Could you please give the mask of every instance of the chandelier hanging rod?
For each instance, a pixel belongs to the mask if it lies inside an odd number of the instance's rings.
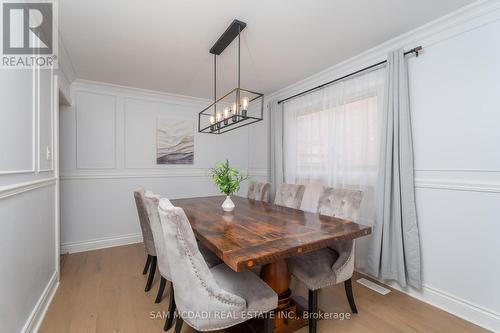
[[[209,51],[214,57],[214,102],[201,111],[198,116],[198,129],[199,133],[220,134],[257,122],[263,120],[263,94],[241,88],[241,32],[246,27],[246,23],[234,19],[227,29],[218,39]],[[217,98],[217,56],[221,54],[236,38],[238,37],[237,44],[237,86],[232,90],[220,98]]]
[[[246,23],[235,19],[229,26],[226,30],[219,38],[211,48],[209,51],[210,54],[220,55],[231,43],[235,38],[239,36],[240,32],[246,27]]]

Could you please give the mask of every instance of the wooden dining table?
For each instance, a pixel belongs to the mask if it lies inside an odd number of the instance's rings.
[[[371,228],[346,219],[332,217],[239,197],[231,197],[236,206],[233,212],[225,213],[220,206],[226,197],[220,196],[211,196],[172,200],[173,205],[183,208],[199,241],[213,252],[229,267],[238,273],[261,265],[260,276],[278,295],[278,306],[275,316],[275,333],[292,332],[306,325],[308,321],[300,315],[303,310],[298,303],[292,299],[290,287],[291,276],[286,263],[286,258],[326,247],[337,241],[353,239],[371,234]]]

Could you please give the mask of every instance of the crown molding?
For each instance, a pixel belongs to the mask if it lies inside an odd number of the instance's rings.
[[[407,50],[417,46],[423,46],[423,55],[426,51],[426,48],[441,41],[451,38],[455,36],[500,19],[500,1],[496,0],[480,0],[421,26],[406,33],[402,34],[379,45],[337,64],[267,95],[265,100],[281,99],[297,93],[311,87],[327,82],[333,78],[342,76],[369,65],[385,59],[387,54],[395,49],[402,48]]]
[[[211,100],[202,98],[151,90],[135,87],[126,86],[110,83],[87,80],[77,79],[72,84],[72,90],[104,91],[104,90],[114,94],[124,95],[126,97],[130,97],[142,99],[152,99],[164,102],[166,99],[170,103],[178,104],[183,106],[188,105],[198,107],[203,107],[213,102]]]

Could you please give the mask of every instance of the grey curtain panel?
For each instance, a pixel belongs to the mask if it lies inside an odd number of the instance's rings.
[[[284,183],[283,144],[283,104],[278,104],[276,99],[269,102],[268,106],[269,114],[269,129],[270,147],[269,154],[270,152],[269,161],[269,181],[271,185],[270,198],[270,202],[274,202],[275,194],[280,185]]]
[[[377,192],[376,219],[373,228],[372,241],[368,261],[368,273],[382,279],[396,280],[401,286],[409,285],[417,288],[421,288],[421,265],[419,231],[417,221],[414,186],[413,154],[409,102],[408,73],[403,50],[397,50],[388,55],[385,89],[384,108],[381,114],[381,146]]]

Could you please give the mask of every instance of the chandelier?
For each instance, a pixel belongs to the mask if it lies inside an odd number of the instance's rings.
[[[220,134],[263,120],[263,115],[264,101],[263,94],[240,88],[240,33],[246,27],[246,23],[236,20],[234,20],[226,30],[219,38],[209,51],[214,57],[214,102],[199,113],[198,120],[198,131],[201,133]],[[217,76],[216,72],[217,66],[217,56],[221,54],[232,42],[237,36],[238,40],[238,50],[237,54],[238,60],[238,78],[237,87],[218,99],[217,98]]]

